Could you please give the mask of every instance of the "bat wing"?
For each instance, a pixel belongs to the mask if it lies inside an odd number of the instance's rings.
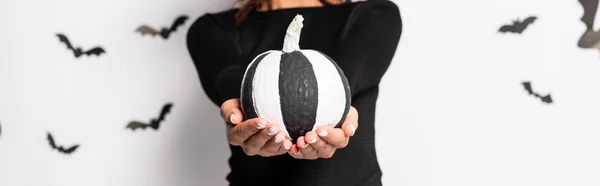
[[[151,27],[150,27],[146,25],[143,25],[139,27],[136,30],[136,32],[138,32],[142,35],[149,34],[153,36],[157,35],[158,33],[159,35],[159,32]]]
[[[61,151],[67,154],[70,154],[76,150],[79,146],[80,145],[75,145],[67,149]]]
[[[156,119],[152,119],[150,123],[150,127],[156,130],[158,130],[158,129],[160,126],[160,121]]]
[[[524,88],[528,93],[529,94],[534,94],[532,88],[531,83],[529,82],[523,82],[522,84]]]
[[[74,49],[68,38],[63,34],[59,34],[61,33],[55,35],[60,39],[58,40],[63,43],[67,46],[67,48],[72,50]]]
[[[580,20],[585,24],[587,29],[589,30],[593,30],[593,26],[595,21],[595,17],[597,12],[599,1],[597,0],[579,0],[579,2],[583,8],[583,14]]]
[[[169,30],[169,32],[173,32],[176,31],[177,28],[185,23],[188,18],[188,16],[182,15],[184,16],[179,16],[174,22],[171,26]]]
[[[51,147],[54,149],[56,148],[56,145],[54,140],[51,134],[49,133],[47,133],[47,139]]]
[[[545,103],[553,103],[553,101],[551,97],[551,95],[547,95],[539,98]]]
[[[97,48],[94,48],[85,52],[85,54],[89,56],[90,55],[96,55],[98,56],[103,53],[106,53],[105,50],[99,47],[95,47]]]
[[[537,18],[538,17],[532,16],[530,17],[529,17],[524,20],[519,24],[528,25],[534,23]]]
[[[510,25],[504,25],[500,27],[498,31],[503,33],[508,32],[512,32],[514,30],[514,26]]]
[[[170,113],[171,109],[173,105],[172,103],[168,103],[164,105],[159,116],[158,121],[159,122],[163,120],[164,120],[165,116],[169,113]]]
[[[150,126],[151,125],[147,124],[137,121],[133,121],[129,123],[126,127],[127,128],[135,131],[135,130],[139,128],[140,129],[144,129]]]

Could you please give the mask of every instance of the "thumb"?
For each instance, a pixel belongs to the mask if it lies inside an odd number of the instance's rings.
[[[229,123],[233,124],[237,124],[243,121],[243,117],[244,117],[240,107],[239,99],[235,98],[237,99],[231,99],[224,102],[221,107],[221,115],[224,120]]]
[[[343,130],[346,137],[349,137],[354,135],[356,130],[358,127],[358,116],[359,118],[358,111],[352,106],[351,106],[343,124],[342,125],[342,130]]]

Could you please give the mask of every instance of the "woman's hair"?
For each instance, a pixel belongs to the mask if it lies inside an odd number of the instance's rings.
[[[254,11],[261,8],[266,5],[268,7],[268,11],[272,9],[272,0],[237,0],[237,3],[242,4],[239,10],[235,16],[235,20],[238,24],[242,22],[247,16],[250,12]],[[326,0],[318,0],[325,6],[329,6],[334,5]],[[351,2],[351,0],[343,0],[344,4],[345,3]]]

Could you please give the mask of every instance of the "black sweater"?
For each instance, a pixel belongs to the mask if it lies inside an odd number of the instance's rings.
[[[265,12],[253,12],[239,25],[235,25],[234,18],[237,9],[203,15],[192,24],[187,36],[188,49],[197,69],[201,83],[205,92],[214,103],[219,106],[225,101],[232,98],[239,98],[241,82],[247,65],[259,54],[268,50],[281,50],[286,30],[294,16],[301,14],[304,18],[300,39],[300,48],[318,50],[326,54],[336,61],[347,77],[351,88],[352,104],[359,112],[359,127],[346,148],[338,149],[331,159],[305,160],[297,160],[286,154],[273,157],[247,156],[240,147],[230,146],[232,155],[229,160],[231,171],[226,178],[232,186],[265,186],[270,185],[293,186],[374,186],[381,185],[381,171],[377,160],[374,141],[375,137],[374,124],[375,108],[380,80],[386,71],[395,53],[402,30],[402,23],[398,8],[393,2],[386,0],[371,0],[333,6],[283,9]],[[216,123],[203,123],[208,126]]]

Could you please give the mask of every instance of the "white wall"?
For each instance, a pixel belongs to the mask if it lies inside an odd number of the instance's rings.
[[[230,1],[209,0],[133,1],[105,0],[101,1],[63,0],[44,1],[2,0],[0,7],[0,185],[5,186],[152,186],[225,185],[229,152],[216,106],[212,105],[204,94],[185,46],[185,33],[194,19],[208,11],[222,10],[230,6]],[[576,48],[577,41],[585,28],[579,20],[583,12],[576,0],[524,0],[484,1],[479,0],[435,1],[397,0],[404,20],[404,31],[395,60],[383,80],[377,114],[377,147],[386,185],[427,186],[561,186],[570,185],[585,186],[600,185],[600,64],[599,51]],[[191,18],[168,40],[140,36],[133,31],[142,23],[156,27],[170,24],[175,17],[184,13]],[[131,131],[124,128],[129,120],[155,118],[165,102],[174,102],[174,107],[159,130]],[[88,48],[101,44],[108,53],[100,57],[83,57],[75,59],[54,35],[58,32],[66,33],[73,43]],[[498,27],[516,18],[535,14],[540,18],[521,35],[497,34]],[[520,85],[522,80],[531,80],[535,90],[544,93],[551,92],[555,103],[548,106],[528,95]],[[46,131],[51,132],[59,145],[81,144],[70,157],[50,150],[46,140]]]
[[[585,50],[577,47],[577,41],[586,28],[579,20],[584,12],[577,0],[506,0],[500,1],[482,0],[434,1],[398,1],[404,18],[405,28],[394,63],[382,83],[383,88],[378,105],[378,147],[386,185],[429,186],[560,186],[572,185],[585,186],[600,185],[600,71],[600,52],[596,50]],[[496,33],[501,24],[509,23],[511,19],[534,14],[540,18],[521,35]],[[524,80],[531,80],[534,88],[543,93],[551,92],[555,103],[547,106],[526,93],[519,83]]]

